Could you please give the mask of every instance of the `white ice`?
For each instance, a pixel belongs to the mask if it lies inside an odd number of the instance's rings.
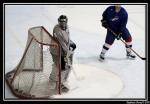
[[[130,60],[126,59],[126,53],[124,45],[121,41],[116,40],[109,50],[106,55],[106,61],[102,62],[98,61],[98,58],[104,42],[106,34],[106,30],[101,25],[100,21],[102,17],[102,12],[110,5],[5,5],[5,69],[5,73],[9,72],[17,65],[21,58],[24,51],[27,40],[28,29],[35,26],[44,26],[51,34],[55,24],[57,23],[57,19],[59,15],[63,14],[67,15],[69,20],[68,22],[70,30],[71,39],[76,43],[77,47],[75,51],[74,58],[74,65],[82,65],[78,66],[78,70],[75,69],[77,73],[80,77],[83,77],[83,81],[76,81],[76,86],[80,87],[74,90],[74,91],[64,95],[57,95],[56,98],[66,98],[71,97],[79,98],[77,97],[84,98],[88,97],[95,98],[105,98],[103,97],[109,98],[145,98],[146,91],[145,86],[146,65],[144,61],[137,57],[135,60]],[[142,56],[145,57],[145,12],[145,5],[122,5],[128,12],[129,17],[127,26],[132,36],[133,40],[133,49],[137,52]],[[97,69],[109,72],[113,72],[122,82],[124,87],[119,93],[118,95],[112,96],[108,96],[107,92],[104,94],[98,92],[96,95],[95,91],[101,91],[99,86],[101,82],[99,78]],[[14,98],[7,85],[5,83],[5,98]],[[85,75],[87,74],[82,75],[81,72],[83,71],[82,66],[91,68],[86,70],[88,72],[96,74],[89,77]],[[88,81],[91,79],[95,79],[89,84]],[[86,91],[87,96],[81,95]],[[72,82],[70,86],[73,86],[74,82]],[[112,89],[115,89],[112,83]],[[88,95],[91,94],[89,97]]]

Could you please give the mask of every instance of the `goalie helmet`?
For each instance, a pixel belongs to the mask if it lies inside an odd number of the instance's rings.
[[[58,22],[66,22],[66,24],[68,20],[67,16],[63,15],[60,15],[58,19]]]
[[[61,28],[64,30],[67,28],[67,24],[68,20],[67,16],[63,15],[60,15],[58,19],[58,22]]]

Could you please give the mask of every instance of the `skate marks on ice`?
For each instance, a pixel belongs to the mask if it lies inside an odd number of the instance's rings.
[[[116,74],[105,70],[90,66],[82,64],[74,64],[73,68],[79,78],[84,78],[81,80],[76,80],[75,76],[74,76],[72,71],[70,74],[70,76],[68,80],[68,84],[70,88],[70,91],[67,93],[60,95],[56,95],[52,97],[57,98],[100,98],[98,99],[105,98],[114,98],[122,91],[123,87],[123,83],[121,79]]]

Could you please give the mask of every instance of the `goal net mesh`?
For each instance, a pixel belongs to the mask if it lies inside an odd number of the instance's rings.
[[[25,50],[23,55],[18,65],[11,71],[6,74],[6,80],[13,93],[17,96],[23,98],[46,98],[51,96],[52,95],[56,94],[60,94],[60,51],[60,47],[58,43],[43,26],[37,26],[39,27],[34,27],[29,29],[28,34],[28,38]],[[50,74],[51,76],[52,69],[56,70],[57,75],[55,79],[57,79],[56,83],[56,87],[52,87],[50,82],[49,80]],[[55,56],[56,59],[53,59],[52,55],[56,55]],[[55,62],[52,60],[56,60]]]

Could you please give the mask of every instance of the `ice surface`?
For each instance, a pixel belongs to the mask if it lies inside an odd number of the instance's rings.
[[[77,98],[81,97],[101,98],[105,97],[108,98],[145,98],[145,62],[137,57],[135,60],[127,60],[124,45],[121,41],[116,40],[111,48],[106,55],[106,61],[102,63],[98,61],[99,55],[105,40],[106,31],[101,25],[100,21],[102,17],[102,13],[109,5],[5,5],[5,69],[5,73],[9,72],[17,65],[21,58],[24,51],[27,40],[28,29],[34,26],[44,26],[51,34],[55,24],[57,23],[57,19],[59,15],[63,14],[67,15],[69,20],[68,22],[70,30],[71,39],[76,43],[77,47],[75,51],[74,58],[74,65],[80,65],[75,69],[77,74],[84,77],[84,79],[78,82],[74,80],[70,82],[70,86],[78,86],[78,88],[71,92],[67,94],[63,95],[56,95],[56,98],[65,98],[69,97],[71,98],[75,97]],[[129,15],[128,22],[127,26],[133,38],[133,49],[138,52],[141,56],[145,56],[145,5],[122,5],[128,11]],[[100,93],[101,89],[101,82],[104,80],[100,80],[101,76],[101,71],[111,72],[113,72],[122,82],[124,86],[123,90],[116,96],[112,96],[107,93],[111,92],[111,91]],[[9,88],[5,85],[5,98],[15,98],[11,93]],[[73,74],[70,74],[71,78],[73,78]],[[83,74],[83,71],[88,72]],[[89,68],[83,68],[83,66]],[[113,87],[113,89],[118,90]],[[89,85],[88,80],[90,83]]]

